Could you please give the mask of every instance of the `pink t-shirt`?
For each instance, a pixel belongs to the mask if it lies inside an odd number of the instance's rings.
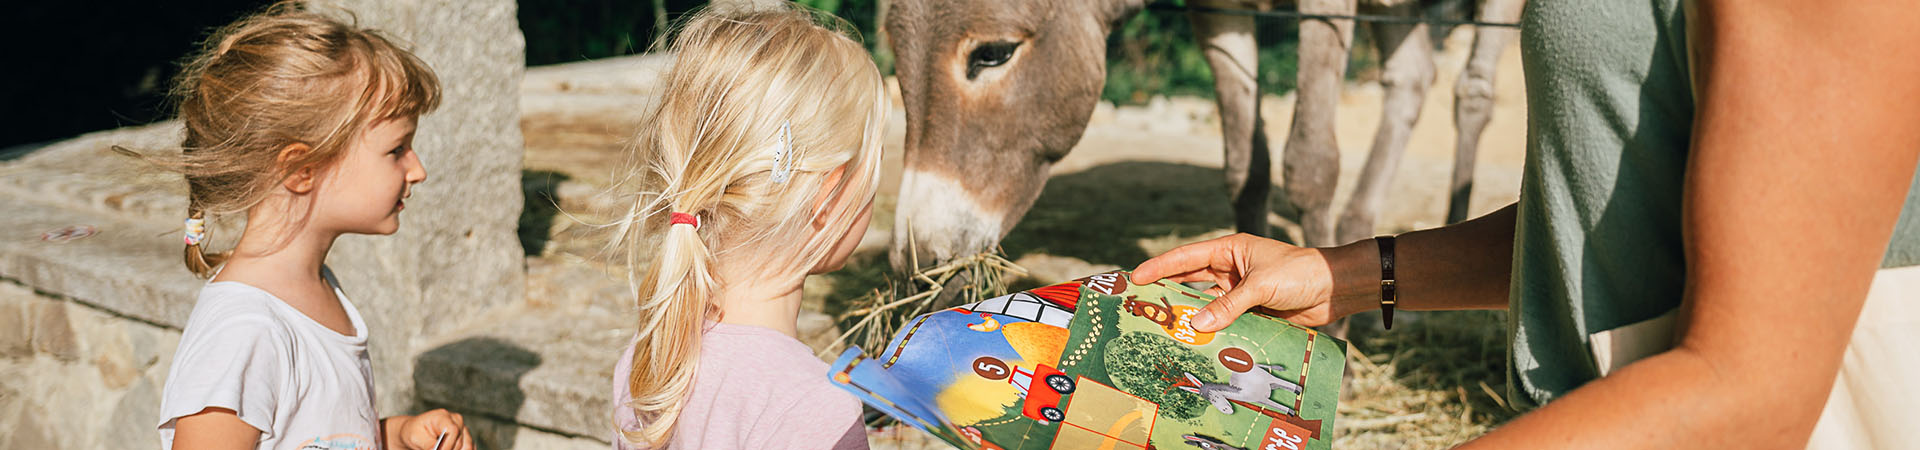
[[[693,387],[671,437],[670,449],[868,449],[865,431],[860,421],[861,403],[850,394],[833,386],[827,379],[828,365],[815,357],[811,349],[796,339],[763,327],[717,323],[712,323],[702,337],[700,362]],[[631,409],[623,406],[630,397],[628,381],[635,347],[631,343],[615,369],[613,380],[616,425],[623,430],[639,431],[642,425]],[[622,450],[644,448],[627,445],[621,433],[613,434],[614,448]]]

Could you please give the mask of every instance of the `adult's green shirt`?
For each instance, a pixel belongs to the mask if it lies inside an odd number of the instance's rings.
[[[1681,196],[1695,109],[1682,0],[1532,0],[1523,14],[1522,44],[1529,117],[1526,160],[1519,203],[1510,305],[1510,383],[1517,404],[1527,408],[1542,404],[1601,376],[1593,354],[1591,334],[1661,317],[1679,306],[1685,281],[1681,228]],[[1882,267],[1920,266],[1920,178],[1910,190]],[[1846,149],[1808,148],[1808,152],[1844,157]]]

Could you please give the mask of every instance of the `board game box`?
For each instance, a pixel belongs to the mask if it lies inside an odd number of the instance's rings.
[[[1328,449],[1347,350],[1345,342],[1278,318],[1249,313],[1217,333],[1200,333],[1190,327],[1187,320],[1213,297],[1183,285],[1164,281],[1135,286],[1124,271],[1114,271],[921,315],[906,322],[886,347],[870,355],[855,347],[840,354],[828,375],[833,382],[875,408],[961,449],[998,449]]]

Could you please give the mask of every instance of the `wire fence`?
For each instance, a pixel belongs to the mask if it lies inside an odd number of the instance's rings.
[[[1408,24],[1423,23],[1432,25],[1453,26],[1468,25],[1486,27],[1522,28],[1519,23],[1489,22],[1470,20],[1458,20],[1417,16],[1397,16],[1370,14],[1339,15],[1335,14],[1314,14],[1295,11],[1270,11],[1212,8],[1159,3],[1148,5],[1148,10],[1171,12],[1190,12],[1252,16],[1259,17],[1319,20],[1350,20],[1367,22]]]

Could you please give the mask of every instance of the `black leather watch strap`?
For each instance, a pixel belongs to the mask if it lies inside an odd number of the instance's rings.
[[[1397,302],[1397,296],[1395,275],[1394,236],[1378,236],[1374,239],[1379,249],[1381,262],[1381,299],[1380,304],[1384,329],[1390,330],[1393,322],[1393,315]]]

